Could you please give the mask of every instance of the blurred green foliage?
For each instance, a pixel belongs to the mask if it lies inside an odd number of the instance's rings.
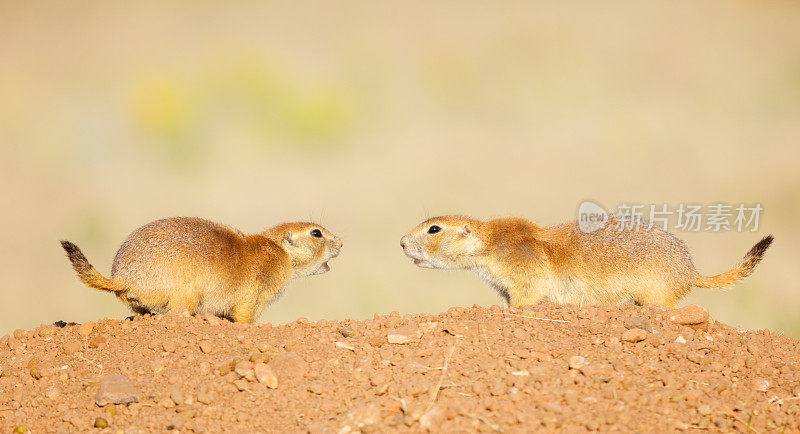
[[[277,63],[260,56],[232,57],[227,56],[204,64],[201,68],[182,74],[162,72],[158,74],[139,77],[132,87],[130,99],[130,114],[134,125],[157,150],[172,163],[179,166],[192,166],[204,161],[212,127],[225,120],[245,121],[247,130],[258,132],[256,139],[264,149],[280,146],[298,150],[340,147],[355,128],[354,100],[342,83],[330,82],[306,84],[296,79],[296,75]]]

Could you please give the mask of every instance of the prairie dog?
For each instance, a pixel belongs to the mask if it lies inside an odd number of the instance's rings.
[[[664,230],[644,224],[637,230],[618,230],[616,219],[611,217],[604,227],[592,233],[583,233],[575,222],[548,227],[540,227],[526,219],[510,217],[484,221],[458,216],[444,216],[426,220],[401,239],[401,247],[417,266],[427,268],[472,270],[494,287],[511,307],[536,304],[547,300],[559,304],[593,305],[598,304],[657,304],[672,307],[694,287],[717,288],[729,286],[750,275],[773,240],[771,234],[757,243],[733,269],[719,275],[708,277],[699,274],[684,243]]]
[[[200,218],[178,217],[154,221],[135,230],[123,243],[114,257],[110,278],[104,277],[91,265],[78,247],[69,241],[61,241],[62,246],[82,282],[92,288],[112,292],[136,313],[163,313],[169,310],[185,307],[192,313],[217,315],[239,322],[252,323],[258,318],[266,306],[276,299],[290,279],[330,271],[328,261],[338,255],[342,246],[341,240],[318,224],[302,222],[281,224],[258,234],[246,235],[235,229]]]

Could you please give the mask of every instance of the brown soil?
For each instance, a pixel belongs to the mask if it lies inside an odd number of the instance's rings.
[[[234,324],[217,318],[191,317],[186,312],[124,320],[102,320],[95,324],[40,327],[32,331],[17,331],[0,339],[0,430],[120,432],[180,430],[190,432],[254,432],[454,431],[611,430],[667,431],[699,428],[713,431],[800,432],[800,342],[768,331],[743,331],[708,319],[704,310],[693,306],[677,312],[637,306],[582,308],[546,305],[523,309],[454,308],[442,315],[387,315],[364,321],[297,321],[283,326]],[[97,401],[121,399],[116,395],[96,396],[102,379],[121,373],[132,382],[138,403],[98,405]]]

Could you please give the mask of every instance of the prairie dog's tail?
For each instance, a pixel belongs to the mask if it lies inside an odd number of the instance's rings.
[[[117,293],[127,291],[127,287],[116,281],[103,276],[89,263],[87,259],[78,247],[74,244],[66,240],[62,240],[61,245],[66,252],[69,259],[80,280],[86,285],[92,288]]]
[[[703,276],[695,271],[695,277],[694,286],[701,288],[720,288],[729,286],[745,278],[751,274],[756,266],[761,260],[767,248],[770,246],[774,239],[772,235],[768,235],[760,241],[744,256],[743,260],[732,269],[724,273],[709,277]]]

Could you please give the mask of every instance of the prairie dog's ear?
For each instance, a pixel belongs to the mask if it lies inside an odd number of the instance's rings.
[[[469,225],[470,224],[464,224],[462,227],[462,235],[465,236],[470,235],[472,231]]]
[[[297,236],[290,231],[288,230],[284,232],[283,241],[283,242],[293,246],[295,245],[297,240]]]

